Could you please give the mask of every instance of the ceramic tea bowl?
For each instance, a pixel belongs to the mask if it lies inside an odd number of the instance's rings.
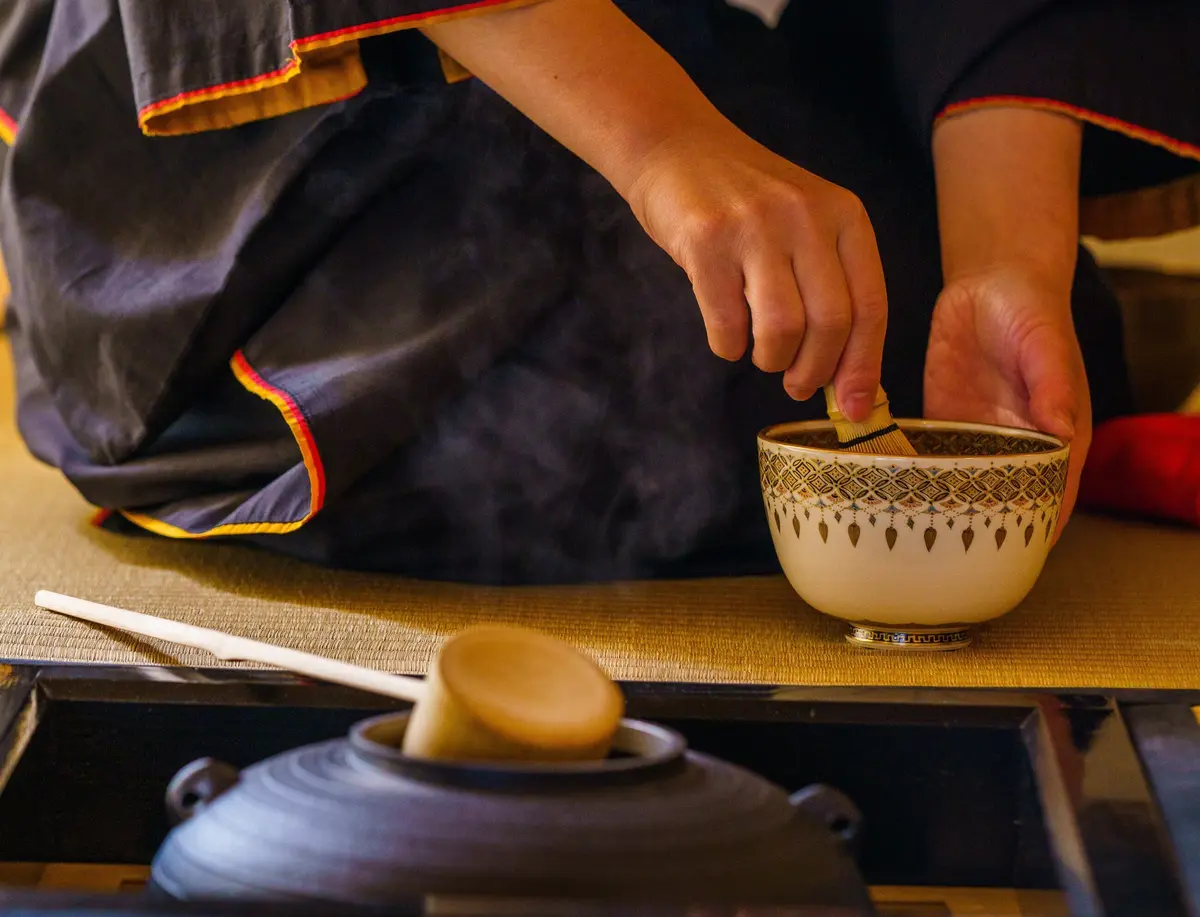
[[[1009,612],[1027,596],[1044,567],[1065,493],[1069,446],[1055,437],[1024,430],[954,422],[899,420],[899,425],[919,453],[916,457],[872,456],[838,450],[835,430],[829,421],[789,423],[766,428],[758,436],[760,478],[767,520],[783,572],[802,599],[818,611],[849,622],[848,640],[860,646],[898,650],[948,650],[968,646],[975,626]]]

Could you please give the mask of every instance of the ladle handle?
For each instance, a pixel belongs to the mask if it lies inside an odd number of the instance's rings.
[[[223,632],[104,605],[40,589],[35,596],[35,604],[48,610],[133,633],[204,650],[220,659],[262,663],[321,680],[415,703],[424,697],[426,686],[422,680],[388,673],[308,653],[244,638]]]

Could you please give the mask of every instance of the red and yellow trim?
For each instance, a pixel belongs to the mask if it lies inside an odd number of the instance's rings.
[[[298,520],[285,522],[226,523],[202,532],[192,532],[143,514],[130,511],[121,511],[123,516],[141,527],[159,535],[180,539],[199,539],[223,536],[261,534],[284,534],[297,530],[309,521],[324,506],[326,487],[325,470],[316,442],[308,423],[296,401],[284,390],[267,382],[249,363],[242,352],[238,351],[231,360],[231,368],[236,378],[248,391],[273,404],[282,414],[298,446],[308,475],[310,492],[310,505],[305,515]]]
[[[416,28],[459,17],[532,4],[542,0],[475,0],[455,6],[424,13],[408,14],[300,38],[289,43],[292,59],[276,70],[242,80],[185,92],[147,105],[139,111],[139,125],[146,136],[176,136],[236,126],[354,97],[366,87],[367,79],[357,44],[360,40],[410,28]],[[441,54],[442,67],[448,79],[457,80],[467,75],[461,66]]]
[[[18,132],[18,123],[5,111],[0,108],[0,141],[11,147],[15,142]]]
[[[1106,115],[1053,99],[1012,95],[997,95],[966,100],[946,106],[935,118],[935,126],[940,121],[975,110],[992,107],[1032,107],[1069,116],[1121,134],[1130,138],[1157,146],[1182,157],[1200,160],[1200,146],[1177,139],[1166,134]]]
[[[89,524],[95,527],[102,527],[108,519],[111,518],[115,511],[108,508],[100,508],[93,513],[89,520]]]

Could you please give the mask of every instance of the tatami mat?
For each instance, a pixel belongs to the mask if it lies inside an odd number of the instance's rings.
[[[1200,533],[1082,518],[1073,523],[1026,605],[984,630],[973,649],[943,656],[899,656],[864,652],[844,644],[840,625],[805,608],[782,578],[561,588],[477,588],[332,572],[229,546],[122,538],[89,527],[89,508],[55,472],[29,458],[13,431],[7,348],[2,348],[0,418],[0,659],[214,665],[214,659],[198,651],[147,645],[39,610],[30,603],[36,589],[45,588],[400,672],[422,672],[444,636],[481,619],[539,627],[580,645],[619,679],[814,685],[1200,688]]]

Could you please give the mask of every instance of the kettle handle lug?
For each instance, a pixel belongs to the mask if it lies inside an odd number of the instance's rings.
[[[829,786],[821,784],[813,784],[791,794],[789,801],[794,808],[815,819],[823,825],[845,845],[853,848],[858,838],[862,824],[862,814],[855,804],[843,793]]]
[[[230,765],[218,760],[206,757],[193,761],[179,770],[169,783],[165,795],[168,814],[173,823],[177,824],[186,821],[236,784],[240,777],[239,771]]]

